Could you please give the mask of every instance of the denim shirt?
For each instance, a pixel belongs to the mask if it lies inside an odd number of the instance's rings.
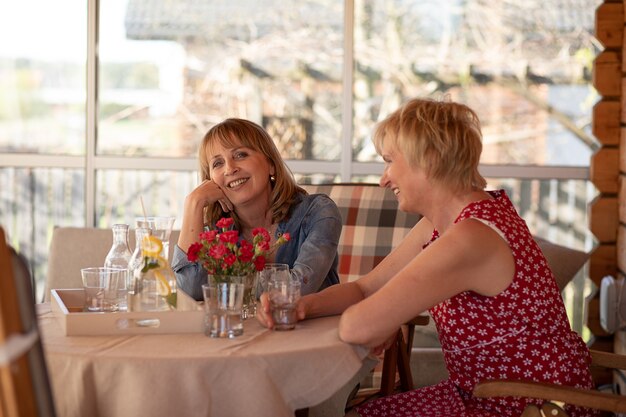
[[[286,233],[290,233],[290,240],[277,249],[275,262],[288,264],[290,268],[295,270],[303,280],[301,284],[301,291],[303,295],[313,293],[340,282],[337,271],[338,261],[337,249],[342,227],[341,215],[335,203],[328,196],[321,194],[305,195],[299,194],[287,220],[279,223],[276,232],[276,237]],[[203,300],[201,285],[207,283],[207,271],[198,263],[188,261],[186,253],[176,244],[171,265],[176,275],[178,288],[197,300]]]

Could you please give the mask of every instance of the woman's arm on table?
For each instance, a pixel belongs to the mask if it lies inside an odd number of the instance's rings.
[[[304,318],[311,318],[342,313],[350,306],[372,295],[411,260],[422,251],[422,247],[430,238],[432,231],[432,225],[423,217],[411,230],[399,245],[370,272],[358,280],[330,287],[318,293],[303,297],[302,301]]]
[[[306,295],[301,298],[298,304],[298,320],[339,314],[343,313],[348,307],[363,300],[375,292],[400,270],[411,259],[421,252],[423,246],[429,239],[432,233],[432,224],[423,218],[413,228],[397,248],[381,261],[381,263],[370,272],[358,280],[329,287],[317,293]],[[269,328],[273,326],[267,294],[263,294],[260,299],[261,306],[258,310],[257,318],[261,324]]]
[[[464,291],[472,291],[487,296],[497,295],[512,282],[515,267],[512,254],[507,242],[491,228],[480,222],[469,219],[457,224],[438,239],[425,252],[421,252],[375,293],[345,310],[340,321],[340,336],[344,341],[374,347],[382,344],[402,324],[431,307]]]

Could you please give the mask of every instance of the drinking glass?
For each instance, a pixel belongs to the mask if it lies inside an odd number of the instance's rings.
[[[276,274],[271,276],[267,285],[270,304],[270,309],[274,323],[274,330],[291,330],[295,328],[297,321],[297,314],[296,307],[301,294],[301,285],[300,281],[292,278],[288,272],[285,279],[284,274]]]
[[[262,271],[259,271],[258,277],[257,290],[257,299],[264,292],[268,292],[268,287],[267,285],[270,280],[270,278],[274,276],[278,278],[283,277],[280,279],[287,279],[290,274],[289,265],[284,263],[267,263]]]
[[[81,274],[85,296],[85,307],[87,311],[96,312],[104,311],[108,312],[117,311],[120,307],[120,298],[118,292],[118,288],[125,288],[127,275],[127,270],[119,268],[93,267],[81,269]]]
[[[220,282],[202,285],[205,315],[205,335],[216,338],[233,338],[243,334],[243,324],[241,315],[243,303],[244,284],[240,282]]]

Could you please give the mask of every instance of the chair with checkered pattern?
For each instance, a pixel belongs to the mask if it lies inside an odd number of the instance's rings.
[[[422,216],[399,211],[396,197],[390,189],[381,187],[376,184],[354,183],[340,183],[338,184],[302,185],[311,194],[319,193],[328,195],[337,205],[344,221],[338,247],[339,262],[338,269],[340,279],[344,282],[356,280],[370,271],[399,244]],[[405,332],[399,331],[394,345],[385,351],[379,395],[385,396],[397,391],[405,391],[413,389],[413,380],[410,367],[410,357],[412,348],[413,332],[416,325],[427,325],[429,320],[427,316],[419,316],[406,324]],[[399,385],[396,381],[396,370],[399,375]]]
[[[353,281],[366,274],[386,257],[394,249],[422,216],[403,212],[398,209],[396,197],[390,189],[380,187],[376,184],[346,183],[339,184],[302,185],[311,194],[319,193],[328,195],[338,206],[343,220],[343,226],[338,248],[339,258],[339,273],[342,281]]]

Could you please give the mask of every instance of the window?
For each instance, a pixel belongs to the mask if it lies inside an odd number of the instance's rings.
[[[12,242],[30,258],[40,291],[45,277],[47,245],[54,225],[90,225],[109,228],[115,222],[131,223],[141,213],[140,196],[152,214],[181,215],[184,196],[197,184],[197,145],[208,128],[225,117],[245,117],[260,123],[271,133],[300,182],[377,181],[382,166],[369,141],[372,127],[409,96],[447,97],[470,104],[482,119],[484,136],[483,171],[491,187],[506,188],[534,231],[558,243],[590,250],[594,241],[588,230],[569,226],[586,223],[586,206],[596,192],[587,180],[589,160],[596,146],[590,130],[591,110],[598,97],[590,84],[591,65],[600,47],[593,36],[593,17],[600,0],[501,1],[469,0],[348,0],[343,3],[330,0],[226,0],[169,2],[158,0],[123,0],[112,2],[93,0],[61,0],[53,4],[25,1],[0,6],[0,34],[13,41],[0,44],[0,216]],[[582,303],[571,308],[575,315],[582,311]],[[575,294],[586,291],[580,282]]]

